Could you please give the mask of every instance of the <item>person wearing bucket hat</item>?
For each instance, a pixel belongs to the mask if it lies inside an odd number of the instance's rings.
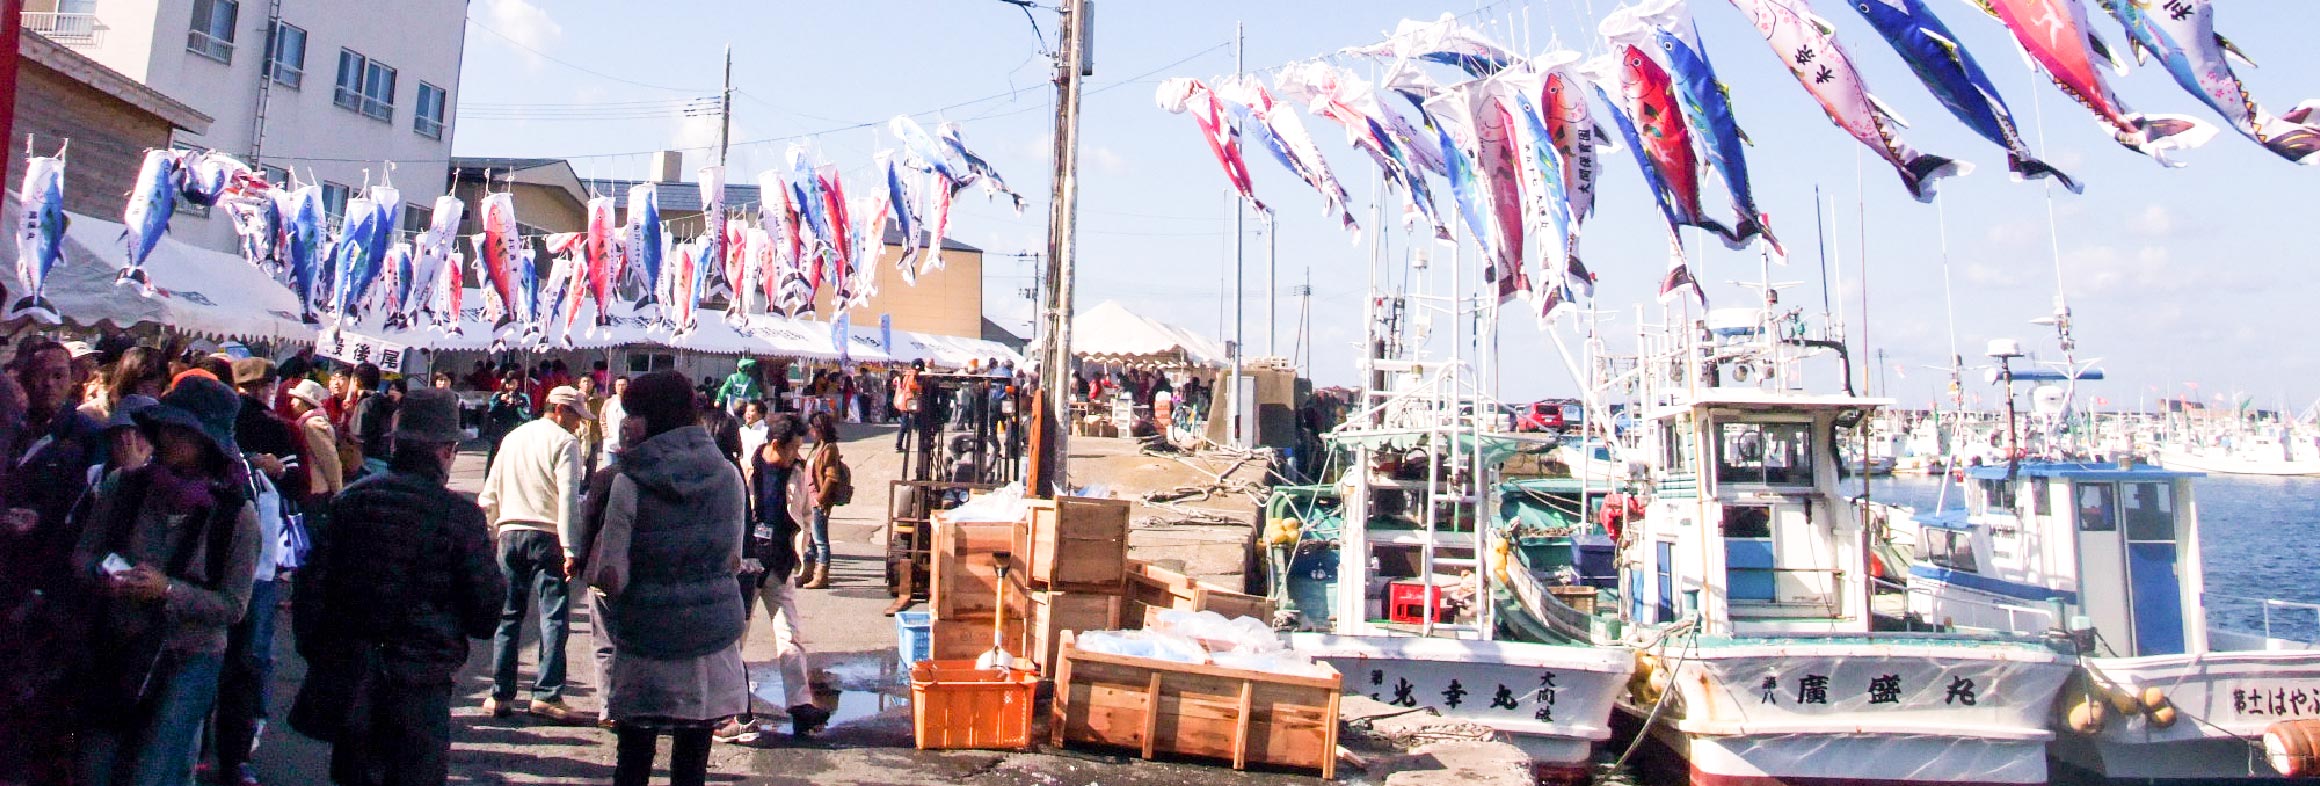
[[[504,592],[482,509],[445,486],[461,437],[457,396],[446,389],[411,390],[400,407],[386,471],[354,483],[331,504],[331,526],[318,531],[307,564],[296,574],[292,616],[298,648],[309,669],[289,715],[289,724],[301,733],[331,743],[330,776],[335,783],[443,784],[447,773],[454,677],[467,660],[470,642],[493,634]]]
[[[94,599],[94,641],[84,683],[81,765],[87,783],[129,783],[140,773],[189,771],[198,757],[202,725],[216,702],[228,629],[246,614],[260,548],[259,520],[240,474],[241,461],[231,430],[241,402],[222,382],[188,376],[154,405],[132,415],[155,449],[151,464],[110,475],[98,488],[74,553],[75,572]]]

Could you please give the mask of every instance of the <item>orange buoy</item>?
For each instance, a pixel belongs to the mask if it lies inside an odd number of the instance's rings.
[[[2291,778],[2311,777],[2320,774],[2320,720],[2287,720],[2271,723],[2262,734],[2262,742],[2268,763],[2283,776]]]

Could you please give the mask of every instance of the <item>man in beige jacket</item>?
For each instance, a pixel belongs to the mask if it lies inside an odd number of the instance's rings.
[[[584,480],[582,451],[575,433],[592,418],[579,391],[568,385],[549,390],[538,419],[518,427],[504,437],[497,461],[492,463],[478,500],[495,534],[499,564],[509,584],[494,643],[494,689],[483,705],[487,713],[500,718],[512,713],[518,678],[518,647],[528,607],[536,594],[540,614],[539,673],[532,690],[529,713],[567,723],[582,718],[562,701],[566,668],[565,648],[569,630],[568,572],[575,557],[573,531]]]

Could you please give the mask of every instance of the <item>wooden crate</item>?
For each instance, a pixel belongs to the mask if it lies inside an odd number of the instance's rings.
[[[1066,496],[1050,500],[1030,500],[1030,513],[1024,525],[1016,530],[1012,549],[1032,588],[1063,590],[1115,590],[1123,583],[1127,565],[1127,539],[1131,506],[1128,501]]]
[[[1031,595],[1028,651],[1043,676],[1053,677],[1056,673],[1057,655],[1064,636],[1070,633],[1122,629],[1124,599],[1118,596],[1075,592],[1042,591]]]
[[[1009,553],[1016,524],[1011,522],[984,523],[954,522],[939,513],[934,516],[935,533],[930,595],[930,604],[938,620],[988,614],[999,611],[997,593],[998,585],[997,562],[1004,555],[1014,562]]]
[[[1006,627],[1003,643],[1008,651],[1020,659],[1029,658],[1032,651],[1026,618],[1021,612],[997,616],[987,614],[937,619],[932,622],[930,657],[935,660],[973,660],[992,648],[994,620],[1004,618]]]
[[[1341,676],[1299,677],[1079,651],[1068,634],[1059,648],[1051,731],[1055,745],[1087,744],[1135,749],[1144,758],[1167,754],[1228,759],[1237,770],[1255,764],[1318,769],[1324,780],[1333,777],[1336,754]]]
[[[1130,560],[1125,593],[1127,600],[1126,619],[1133,624],[1140,624],[1150,609],[1173,609],[1189,611],[1215,611],[1228,617],[1246,616],[1269,622],[1275,610],[1274,604],[1267,598],[1230,591],[1139,560]]]

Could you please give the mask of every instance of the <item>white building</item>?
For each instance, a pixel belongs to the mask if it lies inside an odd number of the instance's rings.
[[[367,183],[376,184],[389,176],[384,161],[398,162],[390,175],[406,206],[403,228],[423,226],[427,211],[447,187],[453,120],[464,42],[467,0],[25,0],[25,25],[216,119],[205,134],[177,133],[176,145],[222,150],[264,168],[270,182],[284,183],[287,169],[302,183],[320,183],[334,214]],[[170,226],[178,239],[223,251],[237,247],[228,217],[188,207]]]

